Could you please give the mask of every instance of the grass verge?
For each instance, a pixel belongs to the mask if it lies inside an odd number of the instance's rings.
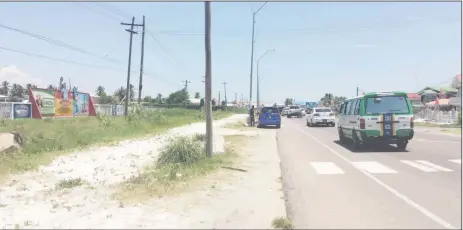
[[[161,152],[157,162],[143,170],[138,176],[134,177],[122,184],[119,190],[114,194],[113,198],[123,202],[139,201],[150,198],[161,197],[177,194],[186,190],[187,188],[192,187],[198,182],[200,182],[202,177],[212,173],[223,167],[228,167],[232,166],[239,155],[237,152],[242,144],[238,144],[243,137],[241,136],[227,136],[225,140],[232,143],[226,144],[225,153],[219,155],[215,155],[211,158],[206,158],[203,139],[204,136],[198,135],[191,137],[183,137],[172,139]]]
[[[74,149],[87,147],[98,144],[109,143],[125,139],[165,132],[170,128],[204,120],[204,111],[183,109],[170,109],[148,110],[135,106],[132,113],[127,117],[115,117],[109,116],[85,117],[54,119],[47,119],[41,120],[37,119],[17,120],[3,120],[0,124],[0,132],[18,132],[24,136],[25,143],[23,149],[19,152],[0,156],[0,176],[5,174],[29,170],[50,162],[57,156]],[[214,119],[221,119],[229,116],[233,113],[229,111],[215,111],[213,115]]]
[[[279,218],[275,218],[272,222],[272,227],[275,229],[293,229],[294,227],[290,219],[289,219],[285,217],[277,217]]]
[[[415,126],[424,127],[430,127],[447,128],[461,128],[461,125],[455,124],[440,124],[424,122],[415,122],[414,124]]]

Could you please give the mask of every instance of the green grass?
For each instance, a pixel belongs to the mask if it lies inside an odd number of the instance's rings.
[[[414,124],[415,126],[424,127],[430,127],[447,128],[461,128],[461,125],[457,124],[439,124],[431,123],[419,122],[415,122]]]
[[[158,161],[144,169],[142,173],[122,184],[118,192],[112,197],[122,202],[138,201],[149,198],[162,197],[168,195],[173,195],[181,192],[190,187],[203,177],[211,173],[224,166],[228,167],[233,166],[234,162],[239,154],[236,152],[242,144],[243,138],[236,137],[226,138],[227,142],[231,140],[232,144],[227,145],[225,153],[207,158],[204,149],[204,143],[199,136],[184,137],[172,139],[160,154]]]
[[[295,228],[294,227],[290,219],[289,219],[285,217],[277,217],[279,218],[275,218],[272,222],[272,227],[276,229],[283,229],[287,230]]]
[[[52,161],[57,155],[61,155],[74,149],[90,147],[99,144],[112,143],[116,141],[149,135],[158,134],[166,131],[171,128],[188,124],[204,120],[204,112],[197,110],[177,109],[146,110],[139,108],[135,108],[135,112],[131,113],[129,117],[114,117],[108,116],[50,119],[4,120],[0,122],[0,132],[10,132],[15,131],[20,133],[24,136],[25,142],[24,146],[20,152],[0,156],[0,176],[9,173],[33,169],[40,165],[46,164]],[[229,111],[216,111],[213,115],[214,120],[224,118],[229,116],[233,113]]]
[[[83,182],[81,178],[73,178],[71,179],[64,179],[58,182],[56,186],[57,189],[70,188],[72,188],[80,186],[84,183]]]

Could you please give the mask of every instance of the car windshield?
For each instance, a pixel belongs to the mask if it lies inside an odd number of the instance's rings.
[[[297,106],[291,106],[290,109],[299,109],[299,107]]]
[[[272,107],[267,107],[262,109],[262,113],[279,113],[279,112],[278,108]]]
[[[366,114],[370,114],[391,113],[409,113],[409,110],[407,102],[404,96],[382,96],[380,97],[373,97],[367,98],[366,103]]]
[[[315,112],[332,112],[331,109],[325,109],[327,108],[323,109],[315,109]]]

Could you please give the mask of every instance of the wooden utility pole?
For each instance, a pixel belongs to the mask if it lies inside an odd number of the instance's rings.
[[[181,82],[184,82],[184,89],[187,90],[188,84],[192,82],[191,81],[185,80]]]
[[[130,97],[130,80],[131,64],[132,44],[133,38],[133,34],[138,34],[133,29],[135,25],[134,23],[135,19],[135,17],[132,17],[132,23],[128,24],[129,23],[123,23],[122,21],[121,25],[130,25],[131,27],[130,29],[126,29],[126,31],[130,33],[129,52],[128,65],[126,93],[125,106],[124,111],[124,115],[127,116],[128,114],[128,109]]]
[[[142,103],[141,102],[141,97],[143,85],[143,71],[144,53],[144,46],[145,28],[145,16],[143,16],[142,30],[142,34],[141,51],[140,68],[139,86],[138,99],[138,104]],[[137,25],[135,26],[139,26],[141,25]]]
[[[211,93],[212,95],[211,88],[212,81],[211,55],[211,15],[210,2],[205,0],[205,53],[206,61],[205,59],[206,67],[206,74],[205,81],[206,79],[205,90],[205,95],[206,117],[206,151],[207,157],[212,157],[213,151],[213,141],[212,112]]]

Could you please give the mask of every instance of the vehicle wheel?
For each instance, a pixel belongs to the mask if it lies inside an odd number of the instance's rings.
[[[347,141],[340,127],[338,130],[339,140],[342,145],[346,144],[347,142]]]
[[[308,121],[306,121],[306,126],[310,126],[310,125]]]
[[[291,118],[291,116],[289,115],[287,115],[287,118]]]
[[[402,151],[406,150],[406,149],[408,142],[407,140],[399,140],[397,143],[397,148]]]
[[[359,150],[362,146],[362,144],[358,138],[355,131],[351,131],[353,132],[352,135],[352,149],[355,150]]]
[[[276,125],[276,128],[279,129],[281,128],[281,125]]]

